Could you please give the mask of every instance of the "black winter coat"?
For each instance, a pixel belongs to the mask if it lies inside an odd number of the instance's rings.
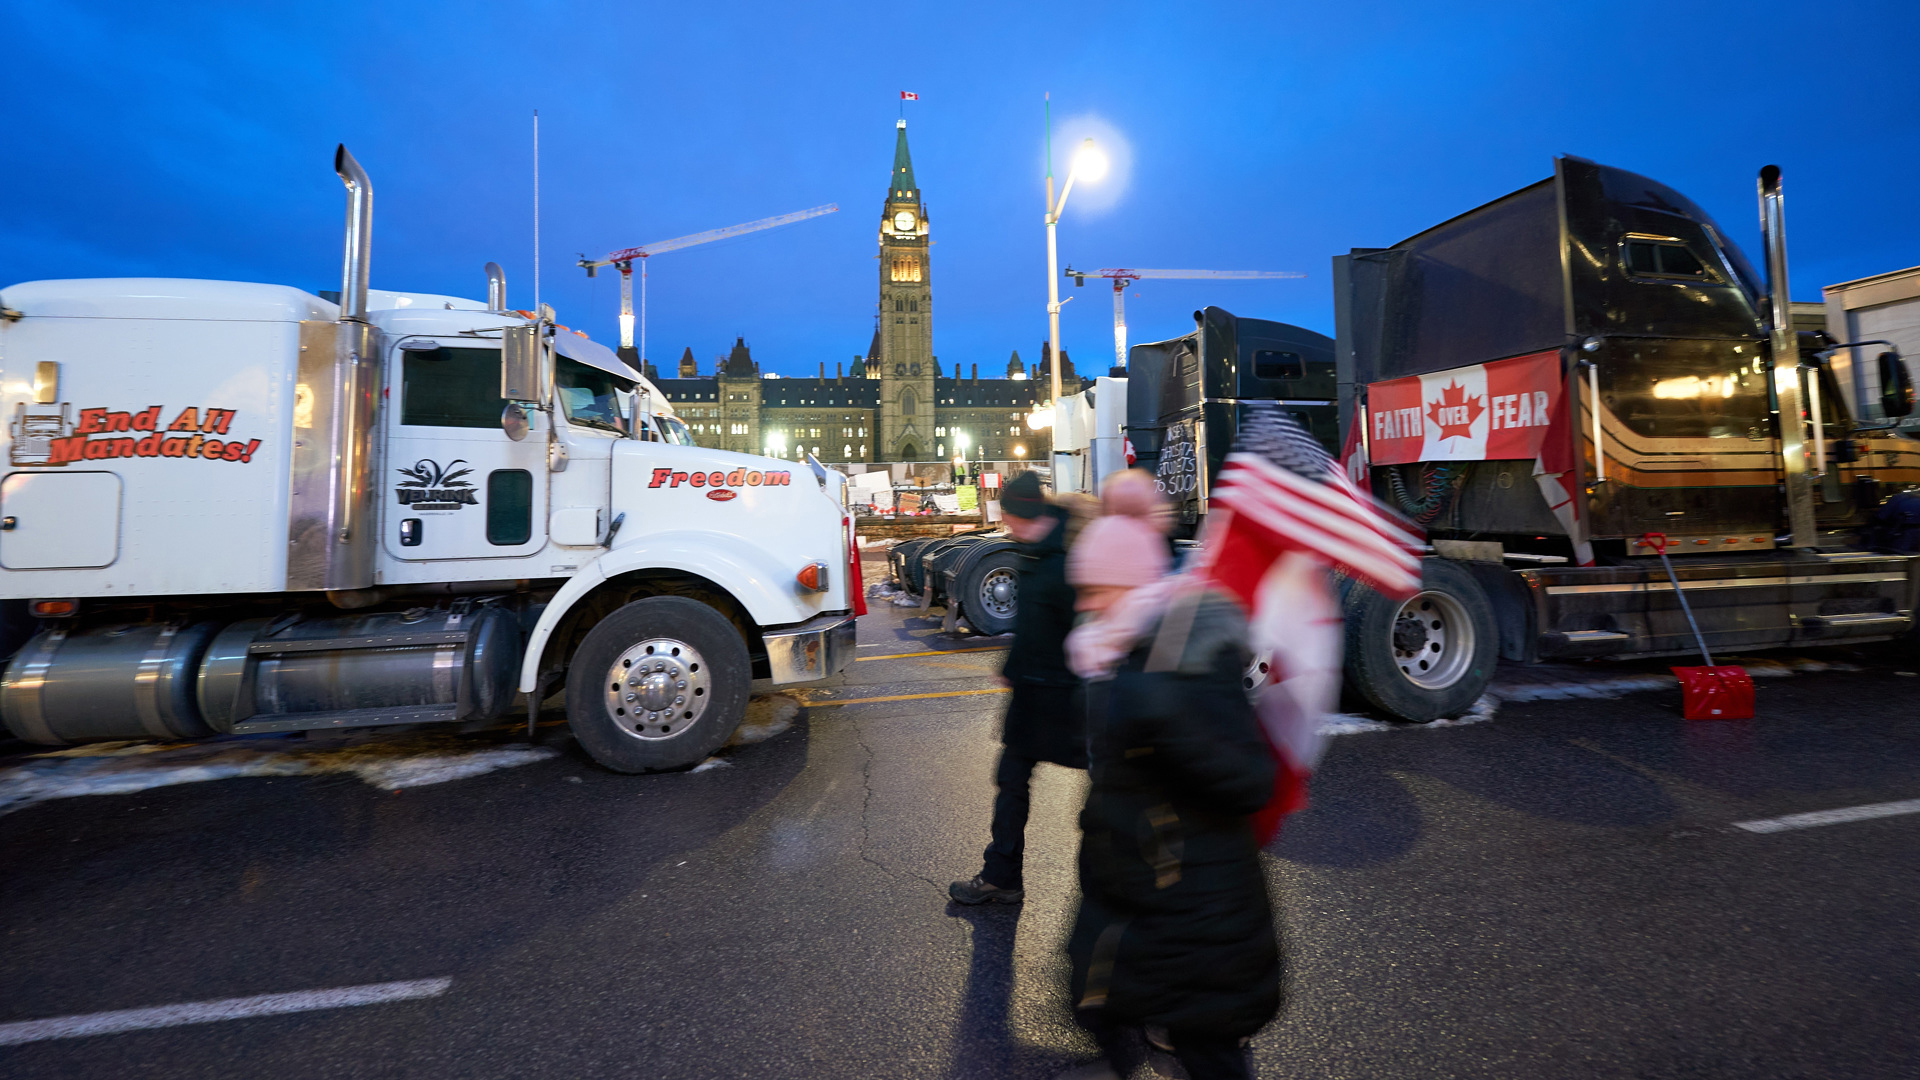
[[[1023,757],[1078,768],[1086,767],[1084,713],[1079,680],[1066,663],[1064,643],[1075,622],[1075,592],[1066,579],[1066,535],[1070,524],[1065,509],[1051,505],[1043,511],[1056,519],[1054,527],[1037,543],[1020,545],[1021,562],[1018,571],[1018,595],[1013,638],[1002,673],[1013,688],[1003,728],[1003,740],[1009,751]]]
[[[1151,638],[1123,663],[1113,679],[1089,684],[1090,795],[1082,817],[1083,841],[1078,862],[1083,901],[1069,942],[1077,1006],[1104,1009],[1113,1020],[1225,1037],[1249,1036],[1274,1017],[1279,1007],[1281,967],[1273,916],[1249,818],[1272,797],[1275,765],[1240,682],[1247,662],[1244,620],[1232,602],[1212,593],[1201,600],[1176,669],[1147,672]]]

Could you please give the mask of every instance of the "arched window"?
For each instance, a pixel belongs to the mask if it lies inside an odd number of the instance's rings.
[[[909,282],[916,283],[922,281],[922,273],[919,261],[916,256],[907,255],[893,256],[891,263],[891,280],[895,282]]]
[[[902,392],[900,400],[901,413],[905,416],[916,416],[917,403],[915,394],[910,389]]]

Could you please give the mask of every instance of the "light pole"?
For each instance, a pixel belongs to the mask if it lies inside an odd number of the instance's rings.
[[[1063,349],[1060,337],[1059,316],[1062,303],[1059,298],[1059,276],[1056,234],[1057,221],[1075,181],[1083,176],[1090,182],[1098,181],[1107,171],[1107,160],[1092,138],[1085,139],[1074,156],[1066,181],[1055,200],[1050,148],[1050,105],[1049,101],[1048,166],[1046,181],[1047,209],[1045,221],[1047,235],[1049,340],[1052,353],[1049,365],[1051,404],[1049,461],[1056,493],[1061,490],[1059,421],[1061,416],[1060,401],[1062,390]]]

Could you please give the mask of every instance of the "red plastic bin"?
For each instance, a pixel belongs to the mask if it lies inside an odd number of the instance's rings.
[[[1715,666],[1671,667],[1683,691],[1683,717],[1688,720],[1721,720],[1752,719],[1754,715],[1754,686],[1750,676],[1742,666]]]

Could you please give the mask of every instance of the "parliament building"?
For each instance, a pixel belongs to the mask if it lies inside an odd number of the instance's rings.
[[[849,370],[836,363],[831,377],[822,361],[817,377],[795,378],[762,374],[743,339],[736,339],[729,354],[716,360],[711,374],[702,375],[690,347],[681,355],[676,379],[649,375],[702,446],[799,459],[810,453],[823,462],[938,462],[962,453],[971,461],[1047,460],[1049,432],[1028,430],[1025,417],[1047,394],[1051,348],[1043,342],[1040,362],[1030,373],[1015,351],[1002,376],[981,378],[977,362],[964,373],[958,363],[948,375],[933,350],[929,219],[912,169],[904,119],[898,121],[893,166],[880,221],[877,325],[865,354],[854,356]],[[1067,354],[1061,354],[1063,394],[1083,389]]]

